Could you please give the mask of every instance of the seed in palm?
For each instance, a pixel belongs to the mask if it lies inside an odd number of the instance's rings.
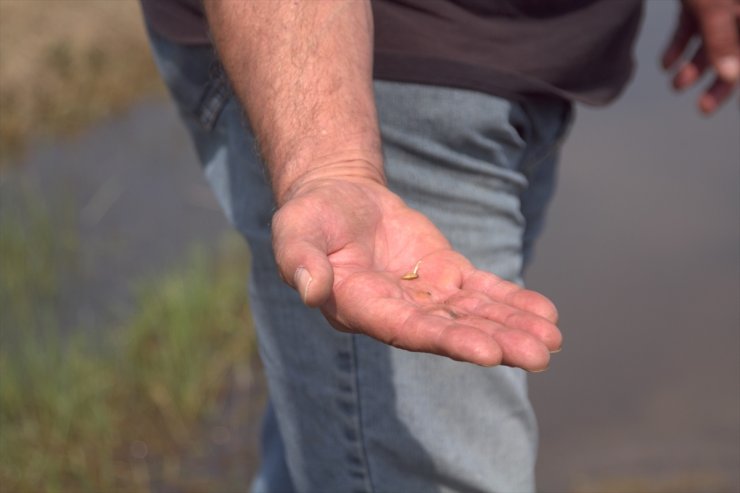
[[[409,272],[405,274],[400,278],[403,280],[413,280],[418,278],[419,276],[418,271],[421,261],[421,260],[416,263],[416,264],[412,272]]]

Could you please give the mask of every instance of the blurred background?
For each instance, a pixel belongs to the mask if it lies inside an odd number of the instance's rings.
[[[188,138],[163,90],[150,57],[136,1],[0,0],[0,489],[10,492],[70,491],[243,492],[256,465],[257,429],[264,391],[243,290],[249,254],[223,220],[203,180]],[[544,492],[740,492],[740,136],[736,98],[709,120],[696,111],[697,91],[674,95],[656,62],[677,16],[677,1],[650,0],[637,52],[639,68],[630,88],[619,102],[604,110],[581,109],[563,153],[559,189],[527,283],[559,303],[566,346],[546,373],[531,376],[531,394],[541,423],[539,489]]]

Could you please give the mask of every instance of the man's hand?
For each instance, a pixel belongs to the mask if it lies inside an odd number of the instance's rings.
[[[272,224],[275,255],[283,278],[300,292],[307,305],[320,308],[331,324],[339,330],[364,333],[386,343],[409,350],[433,353],[488,366],[502,364],[538,371],[547,367],[550,352],[560,349],[561,340],[552,303],[544,297],[475,269],[464,257],[453,251],[443,235],[421,214],[409,208],[384,186],[383,161],[372,86],[372,12],[368,0],[339,2],[333,0],[249,2],[227,2],[214,0],[205,2],[214,41],[237,96],[244,105],[270,175],[278,209]]]
[[[561,349],[561,335],[556,326],[557,314],[554,306],[547,298],[477,269],[461,255],[453,250],[440,232],[425,216],[406,206],[400,198],[373,180],[324,178],[310,182],[293,191],[275,215],[273,223],[273,243],[281,276],[300,293],[306,305],[318,307],[337,330],[363,333],[388,344],[409,350],[433,353],[486,366],[502,364],[537,371],[547,368],[550,353]]]
[[[679,91],[694,85],[708,70],[716,73],[714,79],[700,97],[699,106],[702,112],[710,114],[729,98],[738,84],[740,77],[740,0],[683,0],[679,21],[673,37],[662,58],[662,64],[665,69],[672,69],[680,59],[685,60],[673,76],[673,86]],[[696,50],[692,49],[697,38]]]

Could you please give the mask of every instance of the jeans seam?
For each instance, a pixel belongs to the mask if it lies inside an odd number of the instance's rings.
[[[358,433],[358,439],[365,475],[365,486],[368,493],[374,493],[373,483],[370,472],[369,462],[363,428],[363,422],[361,404],[359,374],[357,352],[357,335],[351,335],[351,342],[353,371],[355,392],[356,411],[356,425]]]
[[[214,65],[211,69],[211,77],[204,89],[195,111],[196,116],[201,126],[206,130],[211,131],[215,126],[219,116],[226,105],[231,95],[231,90],[222,71],[218,65]]]

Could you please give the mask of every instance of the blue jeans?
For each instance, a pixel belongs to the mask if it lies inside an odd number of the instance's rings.
[[[152,34],[152,42],[160,70],[191,133],[205,173],[229,220],[248,241],[252,254],[249,295],[270,397],[263,429],[261,471],[252,486],[254,492],[375,492],[496,491],[533,492],[537,439],[536,421],[527,395],[526,373],[509,367],[483,368],[436,356],[394,349],[365,336],[336,332],[317,311],[304,307],[296,293],[279,280],[271,248],[270,221],[275,205],[250,129],[209,47],[179,46]],[[438,87],[377,81],[375,86],[389,186],[411,206],[428,215],[457,249],[478,266],[518,283],[542,223],[544,210],[553,190],[557,150],[570,116],[570,104],[554,99],[514,102],[475,92]]]

